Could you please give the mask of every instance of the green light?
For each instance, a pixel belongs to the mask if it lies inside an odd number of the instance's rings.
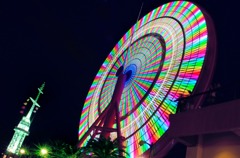
[[[49,153],[50,155],[52,150],[51,147],[49,145],[45,144],[43,146],[42,144],[40,145],[35,146],[37,147],[37,150],[34,151],[36,151],[35,154],[36,155],[40,157],[46,158],[49,157]]]

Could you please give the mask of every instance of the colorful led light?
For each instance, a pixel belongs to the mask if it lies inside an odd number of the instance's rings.
[[[193,91],[201,71],[206,53],[207,41],[207,31],[206,22],[202,12],[197,6],[189,2],[183,1],[176,1],[160,6],[142,18],[123,36],[113,49],[101,67],[95,78],[87,96],[82,112],[79,129],[79,140],[98,117],[101,112],[109,105],[117,81],[116,72],[124,64],[124,72],[128,75],[122,95],[119,108],[121,120],[121,130],[122,134],[127,140],[127,146],[126,151],[130,154],[130,158],[143,153],[150,147],[146,145],[140,146],[138,144],[142,139],[150,144],[155,143],[165,132],[169,126],[169,115],[176,113],[177,100],[181,95],[188,95],[188,91]],[[87,140],[82,145],[86,144]]]

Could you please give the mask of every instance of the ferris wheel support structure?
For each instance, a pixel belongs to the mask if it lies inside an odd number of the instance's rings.
[[[122,155],[121,150],[122,152],[123,146],[122,144],[124,140],[124,137],[122,137],[121,130],[120,122],[119,109],[119,105],[122,94],[124,87],[125,82],[127,77],[127,75],[123,73],[123,67],[124,66],[120,67],[116,74],[117,78],[118,77],[117,81],[110,104],[92,125],[79,142],[79,144],[82,144],[85,139],[92,133],[91,138],[95,138],[97,136],[95,135],[101,134],[99,135],[109,139],[111,131],[112,132],[117,132],[118,148],[120,149],[120,153],[118,154]],[[116,128],[113,128],[114,123],[116,123]]]

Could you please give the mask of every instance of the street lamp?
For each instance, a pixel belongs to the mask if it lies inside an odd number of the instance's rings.
[[[47,145],[37,145],[37,149],[35,153],[36,155],[40,157],[47,158],[51,152],[51,147]]]
[[[19,151],[19,156],[22,157],[27,157],[25,156],[29,155],[29,152],[28,148],[24,147],[25,148],[21,148]]]
[[[20,152],[21,155],[25,155],[26,154],[26,150],[23,148],[21,148],[19,152]]]
[[[42,156],[46,156],[48,154],[48,150],[46,148],[42,148],[40,151],[40,153]]]

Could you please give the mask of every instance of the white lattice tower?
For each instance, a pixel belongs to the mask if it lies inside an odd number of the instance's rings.
[[[7,148],[7,152],[12,153],[10,154],[18,155],[21,147],[25,138],[25,137],[29,135],[29,132],[30,126],[32,122],[31,118],[33,113],[36,106],[39,107],[41,106],[37,103],[37,102],[41,94],[43,94],[43,91],[45,84],[44,82],[42,85],[38,90],[39,91],[37,96],[35,100],[34,99],[30,97],[31,101],[32,101],[32,105],[29,111],[26,116],[23,116],[23,117],[19,123],[17,127],[14,128],[15,133],[14,134],[12,138],[10,143]]]

